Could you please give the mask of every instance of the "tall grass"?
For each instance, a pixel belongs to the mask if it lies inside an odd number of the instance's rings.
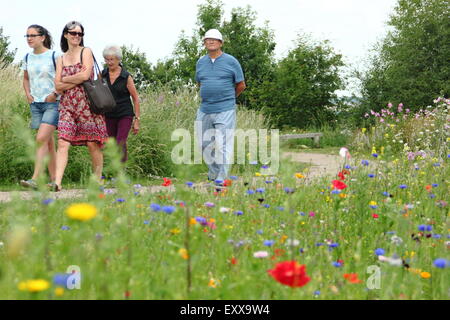
[[[190,166],[187,171],[185,166],[178,166],[173,164],[171,158],[171,150],[175,143],[171,141],[171,135],[174,129],[182,128],[193,132],[195,116],[200,103],[196,88],[180,88],[175,92],[164,88],[151,88],[140,94],[141,104],[141,129],[139,134],[135,136],[131,133],[128,142],[129,160],[126,165],[126,171],[132,177],[138,179],[147,179],[153,176],[170,176],[185,175],[191,172],[201,172],[206,170],[202,165]],[[23,157],[27,153],[26,138],[21,138],[25,132],[28,137],[35,133],[25,125],[30,121],[30,111],[24,95],[21,82],[22,75],[19,69],[13,65],[0,71],[0,184],[7,184],[16,183],[21,179],[26,179],[31,176],[33,165],[29,157]],[[86,183],[91,171],[89,154],[86,148],[71,147],[69,157],[69,162],[65,175],[65,182]],[[258,129],[267,127],[263,116],[253,111],[238,108],[238,128],[251,128]],[[19,116],[22,121],[18,122],[13,120],[15,115]],[[109,161],[106,156],[105,162]]]

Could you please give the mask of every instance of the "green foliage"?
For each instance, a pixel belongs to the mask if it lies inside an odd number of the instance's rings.
[[[340,75],[340,68],[343,64],[341,55],[335,53],[328,41],[315,42],[305,35],[299,35],[295,48],[288,53],[287,57],[281,60],[276,67],[273,81],[264,83],[264,90],[261,90],[262,100],[266,100],[265,110],[277,125],[287,125],[295,127],[320,126],[333,121],[333,107],[337,98],[335,91],[343,87],[343,82]]]
[[[395,13],[391,15],[388,25],[392,29],[387,35],[374,49],[377,53],[373,56],[369,70],[361,76],[362,84],[362,92],[364,100],[360,111],[355,117],[359,117],[370,109],[378,111],[390,102],[394,104],[402,103],[412,111],[416,111],[422,106],[429,105],[436,96],[442,95],[447,96],[450,90],[450,67],[449,63],[450,49],[450,25],[448,0],[399,0],[395,9]]]
[[[13,62],[17,49],[10,51],[9,46],[10,46],[9,37],[3,35],[3,29],[4,28],[0,27],[0,68],[6,68],[7,66]]]

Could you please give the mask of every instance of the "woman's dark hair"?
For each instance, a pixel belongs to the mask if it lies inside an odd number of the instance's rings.
[[[53,43],[52,38],[48,30],[45,28],[39,25],[35,24],[28,26],[28,29],[32,28],[37,30],[35,31],[37,31],[39,35],[44,36],[45,36],[45,39],[43,43],[44,47],[51,49]]]
[[[78,26],[80,27],[83,33],[84,33],[84,28],[81,23],[80,23],[76,21],[72,21],[68,23],[67,23],[64,28],[62,33],[61,38],[60,44],[62,52],[67,52],[69,47],[68,46],[68,42],[66,38],[63,36],[66,34],[71,30]],[[81,47],[84,47],[84,38],[82,38],[80,44]]]

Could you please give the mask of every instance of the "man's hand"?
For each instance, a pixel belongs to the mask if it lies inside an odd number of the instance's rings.
[[[236,86],[236,98],[246,89],[246,85],[244,81],[237,83]]]

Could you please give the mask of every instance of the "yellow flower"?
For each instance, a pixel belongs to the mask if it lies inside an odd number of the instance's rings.
[[[427,279],[431,278],[431,274],[428,272],[421,272],[420,275],[423,279]]]
[[[171,233],[174,235],[176,235],[182,232],[181,231],[179,228],[173,228],[175,229],[171,229],[170,232]]]
[[[219,284],[220,286],[220,280],[212,278],[211,278],[208,284],[209,287],[216,288]]]
[[[255,174],[256,177],[260,177],[263,175],[261,173],[257,172]]]
[[[365,128],[363,128],[361,129],[362,133],[364,133],[368,130]]]
[[[343,193],[339,194],[339,197],[342,198],[346,198],[347,196],[347,194]]]
[[[29,280],[20,282],[18,286],[19,290],[24,291],[26,291],[34,293],[43,291],[48,289],[50,286],[49,282],[45,280],[41,279],[36,279],[38,280]]]
[[[375,146],[373,146],[372,149],[372,154],[376,154],[377,152]]]
[[[64,292],[64,289],[60,287],[59,287],[55,289],[55,294],[58,298],[59,297],[63,296]]]
[[[301,179],[302,179],[306,177],[304,175],[300,173],[296,173],[295,176],[296,178]]]
[[[369,204],[371,206],[376,206],[377,204],[378,203],[374,201],[370,201]]]
[[[287,240],[285,239],[288,239],[288,236],[287,235],[283,235],[281,238],[281,243],[283,243]]]
[[[385,138],[389,138],[389,134],[386,133],[384,136]]]
[[[178,252],[181,257],[186,260],[189,258],[189,255],[187,250],[183,248],[180,248]]]
[[[84,203],[77,203],[79,204],[74,204],[67,208],[66,211],[67,216],[72,219],[82,221],[87,221],[93,218],[97,215],[97,211],[96,207],[90,204]]]
[[[192,225],[193,225],[197,224],[197,222],[195,218],[190,218],[189,224]]]

